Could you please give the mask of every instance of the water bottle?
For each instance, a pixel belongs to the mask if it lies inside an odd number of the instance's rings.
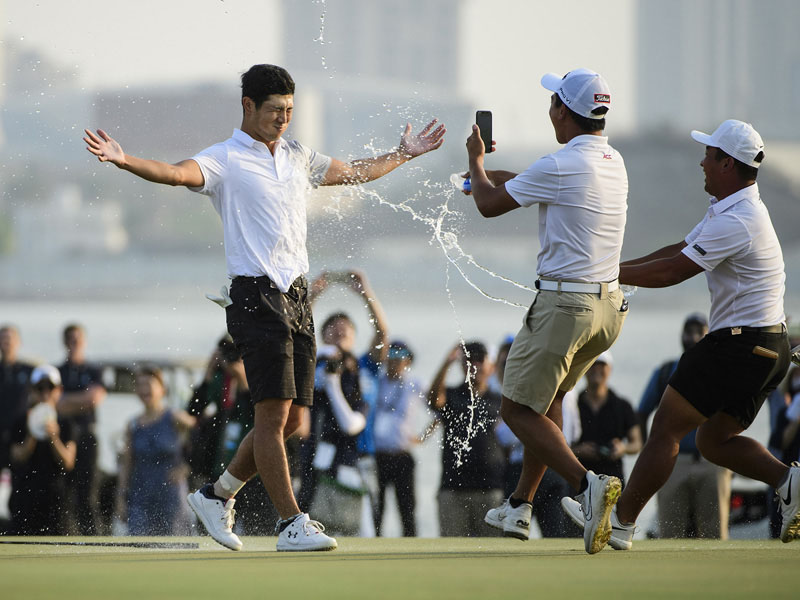
[[[457,190],[465,192],[471,192],[471,186],[469,174],[466,178],[463,178],[461,173],[453,173],[450,177],[450,181]]]

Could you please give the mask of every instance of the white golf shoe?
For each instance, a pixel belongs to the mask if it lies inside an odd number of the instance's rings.
[[[208,484],[202,488],[187,496],[187,502],[212,538],[220,544],[234,551],[242,550],[242,543],[239,537],[231,531],[234,524],[235,511],[233,508],[236,501],[232,498],[226,501],[214,495],[212,485]]]
[[[788,476],[784,484],[776,488],[776,492],[781,513],[782,519],[780,538],[782,542],[787,543],[795,539],[800,538],[800,463],[794,461],[790,467]]]
[[[503,530],[503,535],[507,537],[511,537],[525,541],[529,539],[531,515],[532,515],[532,504],[524,502],[516,508],[512,507],[508,499],[506,499],[501,506],[489,510],[486,514],[484,519],[486,523],[495,528]]]
[[[615,505],[610,516],[611,530],[611,534],[607,544],[616,550],[630,550],[632,546],[632,540],[636,529],[635,525],[623,525],[618,519]],[[585,523],[584,516],[581,507],[581,503],[570,497],[564,497],[561,501],[561,506],[564,511],[577,526],[584,528]]]
[[[586,473],[588,487],[583,493],[575,498],[581,502],[581,507],[584,517],[584,538],[586,553],[593,554],[599,552],[607,543],[611,535],[610,515],[613,507],[620,496],[622,487],[619,478],[602,474],[598,475],[591,470]]]
[[[277,551],[325,551],[337,549],[337,543],[335,539],[324,534],[324,526],[320,523],[311,519],[307,513],[301,513],[278,534]]]

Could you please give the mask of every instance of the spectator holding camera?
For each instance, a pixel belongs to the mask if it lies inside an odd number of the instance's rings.
[[[75,466],[77,446],[70,422],[57,419],[56,406],[63,392],[62,380],[58,369],[50,365],[42,365],[33,370],[30,381],[32,387],[30,392],[31,408],[17,423],[13,429],[15,437],[11,450],[12,472],[12,491],[9,506],[12,518],[11,533],[17,535],[65,535],[67,531],[64,507],[66,476]]]
[[[366,425],[366,407],[361,398],[358,377],[359,371],[357,358],[345,349],[327,342],[318,348],[318,358],[315,376],[314,403],[312,410],[312,434],[316,442],[312,465],[315,475],[315,481],[311,511],[325,518],[328,528],[334,535],[357,536],[360,529],[363,496],[368,491],[358,467],[359,452],[357,446],[357,438]],[[333,322],[329,319],[323,326],[323,340],[331,342]]]
[[[472,341],[463,345],[458,344],[450,351],[435,376],[427,395],[429,407],[436,412],[436,418],[444,427],[441,482],[438,497],[441,536],[445,537],[454,536],[479,537],[489,535],[491,531],[484,523],[484,516],[489,508],[503,501],[503,454],[494,431],[499,414],[501,397],[488,386],[494,366],[483,343]],[[451,366],[460,362],[464,376],[458,387],[446,387],[446,379]]]
[[[640,451],[642,444],[641,427],[630,403],[616,394],[607,384],[612,368],[611,353],[607,351],[599,355],[586,374],[587,388],[579,394],[578,401],[581,423],[581,436],[572,447],[574,453],[584,467],[588,470],[617,477],[623,480],[622,457],[627,454],[635,454]]]
[[[238,446],[238,441],[233,447],[229,457],[223,459],[220,455],[220,449],[224,447],[226,430],[231,417],[237,406],[249,404],[250,396],[241,355],[235,347],[231,338],[226,334],[218,342],[214,351],[209,359],[203,380],[196,388],[186,411],[197,419],[197,424],[192,433],[190,459],[193,487],[198,487],[197,482],[216,481]]]

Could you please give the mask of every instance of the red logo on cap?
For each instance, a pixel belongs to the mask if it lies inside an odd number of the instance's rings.
[[[594,102],[597,103],[611,103],[610,94],[599,93],[595,93],[594,96]]]

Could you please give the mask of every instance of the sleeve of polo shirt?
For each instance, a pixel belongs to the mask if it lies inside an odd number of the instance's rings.
[[[706,217],[701,223],[699,231],[691,239],[687,236],[687,245],[681,252],[706,271],[712,271],[724,260],[739,253],[750,245],[750,235],[743,223],[736,217],[724,213],[711,218]],[[690,236],[695,233],[694,229]]]
[[[685,238],[685,241],[689,246],[699,234],[702,230],[705,224],[708,219],[707,213],[703,220],[701,220]]]
[[[302,151],[306,159],[308,169],[309,181],[314,188],[319,187],[321,184],[331,164],[332,160],[330,157],[315,151],[297,142],[297,147]]]
[[[204,177],[204,185],[201,187],[189,187],[190,190],[206,195],[212,195],[214,191],[224,179],[227,171],[228,159],[228,151],[225,143],[220,143],[205,149],[194,156],[192,158],[199,166]]]
[[[560,187],[559,173],[557,161],[552,155],[547,155],[538,160],[522,173],[505,183],[506,192],[521,206],[526,207],[539,203],[553,203],[557,200]]]

